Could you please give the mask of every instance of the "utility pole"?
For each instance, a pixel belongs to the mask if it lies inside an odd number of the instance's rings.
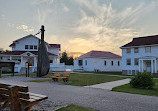
[[[40,77],[45,75],[48,74],[49,70],[50,67],[48,54],[46,46],[44,39],[44,30],[45,32],[44,27],[42,24],[40,31],[41,29],[41,40],[39,44],[38,52],[38,56],[37,71],[37,77]]]
[[[45,32],[44,27],[42,24],[40,31],[41,29],[41,42],[44,42],[44,30]]]

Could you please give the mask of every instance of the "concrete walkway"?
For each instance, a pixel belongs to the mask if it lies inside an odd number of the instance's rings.
[[[115,81],[104,83],[93,85],[89,86],[85,86],[85,87],[98,88],[103,89],[112,90],[112,88],[126,84],[128,84],[130,81],[129,77],[128,79],[126,79]]]

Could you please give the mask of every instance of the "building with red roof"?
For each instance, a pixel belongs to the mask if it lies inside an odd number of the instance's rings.
[[[135,75],[139,72],[152,72],[150,73],[154,74],[158,72],[158,35],[154,35],[150,36],[140,37],[135,38],[130,42],[126,44],[121,47],[122,51],[122,73],[126,75]]]
[[[16,63],[15,66],[15,72],[25,72],[25,66],[26,62],[29,62],[30,64],[30,69],[32,72],[36,71],[37,67],[37,63],[38,49],[40,39],[37,37],[31,34],[16,40],[11,43],[9,47],[13,48],[12,49],[12,51],[6,52],[0,52],[0,61],[14,61]],[[60,44],[50,44],[46,42],[45,43],[48,53],[50,61],[50,71],[53,67],[57,67],[60,66],[60,59],[59,54],[61,49],[60,48]]]
[[[121,73],[121,56],[115,54],[111,52],[101,51],[97,51],[91,50],[93,51],[87,52],[88,53],[82,55],[79,57],[78,58],[78,59],[74,61],[74,69],[76,70],[91,71],[110,71],[114,72],[117,71],[115,72],[120,71]]]

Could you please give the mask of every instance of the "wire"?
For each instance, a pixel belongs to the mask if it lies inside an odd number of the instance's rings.
[[[41,33],[41,29],[39,32],[34,35],[34,36],[40,34]]]

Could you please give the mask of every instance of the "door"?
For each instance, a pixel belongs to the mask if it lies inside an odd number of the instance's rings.
[[[148,60],[146,62],[146,72],[151,72],[151,62],[152,61]]]

